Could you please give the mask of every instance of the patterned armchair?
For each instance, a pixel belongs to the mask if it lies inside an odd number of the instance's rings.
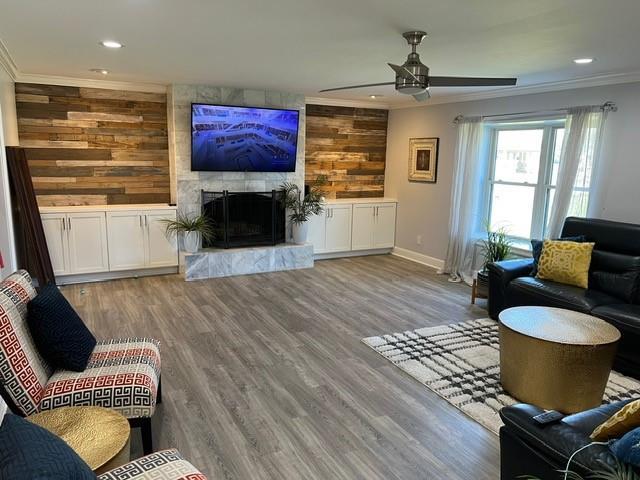
[[[185,460],[175,448],[154,453],[138,459],[98,476],[98,480],[143,480],[147,479],[162,480],[207,480],[206,476],[197,470],[192,464]]]
[[[157,403],[161,402],[160,387],[160,363],[159,342],[149,338],[133,338],[99,341],[92,354],[86,369],[82,373],[60,370],[54,371],[39,354],[30,333],[26,319],[27,303],[37,295],[27,271],[18,271],[0,283],[0,387],[0,393],[14,413],[25,416],[41,411],[64,406],[99,406],[114,409],[130,420],[131,427],[141,427],[144,454],[152,453],[151,419]],[[189,479],[202,477],[184,477]]]

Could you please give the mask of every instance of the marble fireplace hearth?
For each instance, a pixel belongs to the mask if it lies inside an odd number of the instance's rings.
[[[313,248],[311,244],[300,245],[292,244],[281,244],[272,246],[226,249],[205,249],[193,254],[181,252],[180,267],[186,281],[270,272],[309,268],[314,267]]]

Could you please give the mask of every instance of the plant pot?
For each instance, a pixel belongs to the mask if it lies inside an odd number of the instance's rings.
[[[293,223],[292,229],[293,231],[293,240],[295,244],[302,245],[306,243],[308,234],[308,222],[304,222],[299,224]]]
[[[200,247],[201,237],[199,232],[195,231],[187,231],[189,232],[184,232],[183,237],[183,243],[185,251],[189,253],[197,253]]]

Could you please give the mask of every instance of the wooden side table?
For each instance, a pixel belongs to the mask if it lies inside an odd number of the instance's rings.
[[[489,281],[488,274],[485,272],[479,271],[476,276],[473,280],[472,284],[471,301],[472,304],[475,304],[476,299],[481,298],[488,299]]]
[[[41,412],[27,417],[29,421],[42,427],[61,438],[98,474],[128,463],[130,459],[130,426],[128,420],[116,411],[100,407],[86,406],[79,407],[63,407]]]

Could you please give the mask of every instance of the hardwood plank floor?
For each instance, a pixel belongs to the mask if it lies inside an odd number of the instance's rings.
[[[264,274],[186,283],[177,275],[124,280],[64,287],[63,291],[99,339],[116,336],[154,336],[162,341],[163,400],[153,420],[155,449],[175,447],[212,479],[497,479],[499,475],[499,439],[360,342],[366,336],[487,317],[486,309],[470,305],[470,288],[451,283],[430,268],[390,255],[318,261],[314,269]],[[133,436],[134,457],[140,455],[140,442],[137,433]]]

